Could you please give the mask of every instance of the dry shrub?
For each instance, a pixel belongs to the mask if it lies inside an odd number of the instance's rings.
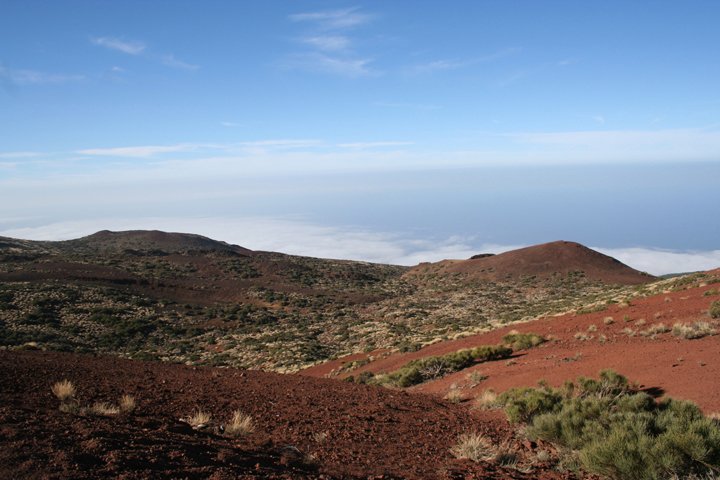
[[[654,335],[670,332],[668,331],[672,330],[663,323],[661,323],[651,326],[647,329],[639,332],[638,333],[643,336],[656,336]]]
[[[229,423],[225,427],[225,432],[226,434],[234,437],[246,435],[253,432],[255,429],[254,421],[251,416],[243,413],[239,410],[235,410]],[[209,422],[209,415],[207,420]]]
[[[119,405],[121,411],[125,413],[132,412],[136,407],[136,402],[133,396],[126,394],[121,397]]]
[[[605,325],[610,325],[614,323],[614,321],[613,317],[609,316],[607,317],[605,317],[603,321]]]
[[[460,403],[462,400],[462,394],[460,390],[457,386],[453,386],[455,387],[451,387],[447,394],[446,394],[444,398],[450,402],[453,403]]]
[[[199,409],[191,416],[187,419],[187,423],[191,425],[192,427],[197,428],[209,424],[212,418],[211,414],[205,412]]]
[[[475,407],[481,409],[490,409],[498,407],[497,401],[498,395],[494,390],[490,389],[485,389],[481,394],[476,397],[475,403]]]
[[[716,334],[715,328],[707,322],[699,321],[691,324],[674,323],[672,330],[672,334],[678,337],[686,339],[697,339]]]
[[[476,432],[471,432],[460,435],[457,444],[451,448],[451,452],[456,458],[463,459],[468,459],[476,462],[493,460],[496,454],[491,441],[483,435]]]
[[[591,324],[588,328],[588,332],[596,332],[597,330],[597,326],[595,324]]]
[[[69,380],[65,379],[65,380],[55,383],[51,388],[53,393],[61,402],[65,402],[72,399],[76,392],[74,385]]]
[[[105,416],[109,416],[116,415],[120,413],[120,408],[116,406],[110,404],[106,402],[97,402],[87,409],[87,412],[94,415]]]

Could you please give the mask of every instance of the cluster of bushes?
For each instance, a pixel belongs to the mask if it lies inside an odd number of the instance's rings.
[[[378,382],[400,387],[407,387],[445,376],[446,375],[467,368],[475,363],[506,358],[512,354],[513,350],[503,345],[487,345],[469,349],[465,349],[441,356],[433,356],[411,361],[403,367],[380,378]]]
[[[504,336],[503,339],[504,344],[509,346],[514,350],[523,350],[535,347],[547,341],[544,337],[533,333],[520,333],[512,331]]]
[[[577,452],[582,465],[589,471],[617,479],[652,479],[709,474],[720,466],[720,425],[702,414],[701,410],[693,403],[668,399],[658,402],[649,395],[630,386],[626,378],[610,370],[604,370],[598,380],[581,378],[576,383],[568,382],[560,390],[548,387],[512,389],[499,396],[497,402],[504,407],[511,421],[527,424],[527,433],[530,438],[546,440]]]

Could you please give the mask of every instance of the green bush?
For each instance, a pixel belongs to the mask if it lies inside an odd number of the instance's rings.
[[[544,337],[533,333],[509,333],[503,337],[503,343],[513,348],[513,350],[523,350],[535,347],[547,341]]]
[[[385,383],[404,388],[438,378],[454,372],[462,370],[475,364],[481,362],[506,358],[512,354],[512,349],[501,345],[491,346],[486,345],[470,349],[465,349],[441,356],[433,356],[411,361],[400,369],[386,375],[379,383]]]
[[[714,301],[710,306],[709,311],[709,315],[713,318],[720,318],[720,301]]]
[[[716,423],[705,417],[697,406],[689,402],[668,399],[658,403],[650,396],[631,388],[626,378],[612,371],[602,371],[598,380],[579,378],[577,384],[569,384],[563,390],[546,387],[510,390],[499,397],[510,420],[528,423],[527,432],[529,437],[553,442],[578,452],[583,466],[589,471],[615,479],[662,479],[674,476],[704,475],[720,465],[720,429]]]

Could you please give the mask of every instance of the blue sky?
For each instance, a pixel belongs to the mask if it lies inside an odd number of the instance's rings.
[[[397,2],[4,1],[0,7],[0,234],[49,239],[70,238],[104,228],[160,228],[199,233],[258,249],[409,264],[560,239],[575,240],[611,253],[629,264],[654,273],[720,266],[720,222],[715,221],[720,195],[720,62],[718,58],[720,3],[712,1],[664,2],[487,1]]]

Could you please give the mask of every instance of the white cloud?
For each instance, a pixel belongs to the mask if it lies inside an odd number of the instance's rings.
[[[289,19],[295,22],[309,22],[314,24],[323,29],[333,30],[346,29],[359,26],[367,23],[371,21],[373,16],[365,13],[359,12],[357,7],[344,9],[320,11],[294,14],[289,16]]]
[[[241,127],[244,125],[239,123],[226,121],[223,121],[219,123],[224,127],[233,128]]]
[[[167,54],[169,55],[164,55],[160,56],[162,64],[169,67],[182,69],[187,70],[196,70],[200,68],[198,65],[190,64],[182,61],[176,58],[171,54]]]
[[[38,152],[24,151],[18,152],[0,152],[0,159],[11,159],[28,158],[37,157],[43,154]]]
[[[381,141],[377,142],[364,142],[344,143],[336,145],[341,148],[361,149],[378,148],[392,147],[399,146],[406,146],[413,145],[413,142],[397,141]]]
[[[369,67],[372,62],[372,58],[349,58],[336,56],[332,56],[318,52],[309,52],[289,56],[282,64],[286,68],[298,69],[321,73],[333,74],[352,78],[372,76],[378,74],[378,72]]]
[[[19,85],[30,85],[53,84],[82,81],[86,78],[84,75],[62,74],[43,72],[33,70],[17,69],[12,69],[0,66],[0,79],[5,79],[10,82]]]
[[[144,52],[147,46],[143,43],[138,41],[127,41],[111,37],[92,37],[91,42],[96,45],[131,55],[138,55]]]
[[[648,248],[596,248],[596,250],[616,258],[626,264],[638,270],[657,275],[707,270],[720,267],[720,250],[706,251],[678,251]]]
[[[720,130],[716,129],[689,128],[687,129],[586,131],[506,134],[506,136],[518,144],[529,145],[536,154],[545,156],[550,152],[560,158],[572,155],[578,163],[589,160],[600,160],[604,163],[620,161],[652,161],[717,160],[720,156]]]
[[[524,246],[478,243],[471,237],[451,237],[443,239],[419,238],[396,232],[379,232],[352,226],[328,226],[309,222],[301,218],[283,217],[199,217],[109,218],[98,219],[73,220],[34,226],[16,226],[0,231],[0,236],[5,236],[38,240],[64,240],[81,237],[105,229],[114,230],[153,229],[198,234],[257,250],[272,251],[323,258],[348,259],[404,265],[413,265],[428,261],[433,262],[445,259],[466,259],[478,253],[500,253]],[[655,275],[713,269],[720,267],[720,250],[699,252],[692,251],[686,252],[646,248],[593,248],[616,258],[632,267]],[[34,219],[16,219],[20,224]]]
[[[154,146],[137,146],[123,147],[101,148],[96,148],[80,150],[75,152],[84,155],[105,156],[128,157],[149,157],[157,154],[186,152],[195,151],[205,146],[204,144],[176,144],[178,145]]]
[[[346,50],[350,44],[349,38],[345,36],[335,35],[320,35],[318,36],[304,37],[300,39],[301,42],[321,50],[334,52]]]

